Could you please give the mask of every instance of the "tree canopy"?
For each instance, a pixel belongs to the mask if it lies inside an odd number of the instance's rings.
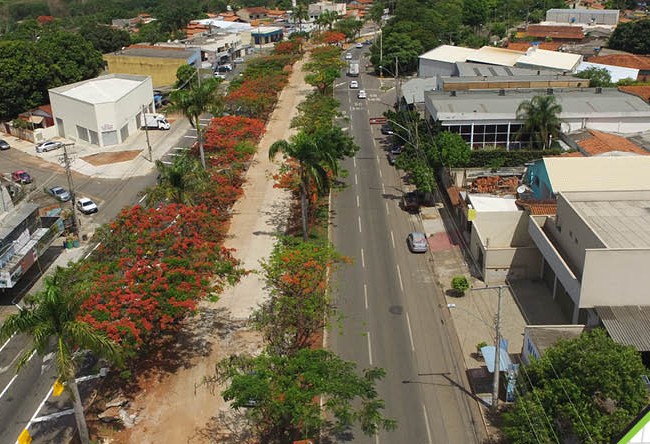
[[[590,67],[574,75],[577,77],[591,80],[590,81],[589,86],[592,87],[607,87],[612,85],[611,76],[608,70],[604,68]]]
[[[609,48],[630,52],[636,54],[650,54],[650,20],[647,19],[625,23],[621,23],[618,25],[609,39],[608,44]]]
[[[530,100],[526,100],[520,103],[517,109],[516,115],[519,120],[524,122],[519,132],[518,137],[522,140],[529,142],[532,146],[537,148],[550,149],[552,142],[552,138],[557,138],[560,128],[561,122],[559,115],[562,111],[562,107],[557,101],[556,97],[552,95],[546,95],[542,96],[535,96]]]
[[[541,359],[533,361],[529,366],[521,367],[518,384],[520,394],[513,407],[504,414],[504,435],[514,444],[528,444],[543,442],[566,442],[603,443],[612,441],[647,403],[647,395],[641,376],[647,372],[639,355],[634,348],[617,344],[601,329],[595,329],[571,340],[563,340],[545,351]]]

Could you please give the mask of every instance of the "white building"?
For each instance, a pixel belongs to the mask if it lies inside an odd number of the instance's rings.
[[[78,140],[101,147],[114,145],[125,142],[130,135],[135,133],[140,128],[140,117],[144,106],[147,112],[155,112],[151,77],[119,74],[113,74],[71,84],[49,90],[49,96],[59,136],[72,140]]]
[[[438,75],[446,75],[444,76],[456,75],[456,62],[464,62],[476,52],[476,49],[446,45],[441,45],[419,56],[419,60],[418,77],[434,77]]]
[[[619,10],[576,9],[551,9],[546,12],[546,22],[553,22],[571,24],[600,25],[617,26],[619,19]]]
[[[323,12],[327,11],[336,12],[340,18],[345,16],[347,12],[347,3],[337,3],[333,2],[319,1],[319,2],[308,4],[308,13],[310,20],[316,20]]]

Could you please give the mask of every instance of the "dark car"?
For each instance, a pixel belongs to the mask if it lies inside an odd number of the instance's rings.
[[[412,191],[403,194],[401,201],[401,206],[406,212],[416,213],[420,211],[420,199],[418,194],[416,191]]]
[[[6,150],[10,149],[10,147],[9,143],[2,139],[0,139],[0,150]]]
[[[398,157],[398,155],[392,153],[388,153],[387,155],[387,159],[390,165],[395,165]]]
[[[381,133],[385,135],[389,135],[392,134],[392,128],[390,124],[383,124],[381,127]]]
[[[403,146],[398,145],[391,147],[390,152],[391,154],[398,155],[402,153]]]
[[[12,180],[19,183],[24,184],[28,184],[32,183],[32,179],[31,177],[26,171],[22,170],[17,170],[12,173]]]

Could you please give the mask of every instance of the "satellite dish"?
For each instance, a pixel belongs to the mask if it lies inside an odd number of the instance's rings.
[[[527,190],[526,186],[524,185],[520,185],[516,190],[518,194],[522,194],[526,192]]]

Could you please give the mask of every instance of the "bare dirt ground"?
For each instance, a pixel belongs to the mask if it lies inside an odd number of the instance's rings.
[[[94,166],[98,166],[132,160],[142,153],[142,150],[129,150],[125,151],[111,152],[101,153],[95,154],[83,157],[80,158]]]
[[[132,427],[116,432],[94,422],[96,435],[104,443],[180,444],[243,443],[248,441],[242,420],[219,395],[219,388],[214,392],[201,383],[205,377],[213,376],[215,363],[232,354],[257,353],[262,345],[259,335],[246,327],[246,320],[251,309],[264,298],[263,283],[257,275],[252,274],[243,278],[237,286],[226,290],[217,303],[204,301],[200,305],[199,314],[187,322],[180,341],[171,343],[178,352],[177,359],[160,358],[166,365],[153,367],[137,377],[138,390],[125,408],[135,423]],[[295,64],[287,86],[283,91],[277,106],[267,125],[266,133],[260,144],[255,160],[247,175],[244,197],[235,206],[226,247],[236,249],[235,256],[239,258],[245,268],[250,270],[259,268],[259,260],[265,258],[275,241],[275,235],[284,223],[277,220],[288,216],[288,210],[282,210],[279,206],[290,207],[290,195],[285,191],[274,188],[271,175],[279,167],[268,160],[268,148],[276,140],[288,138],[292,133],[290,122],[296,112],[296,107],[311,89],[304,81],[303,60]]]

